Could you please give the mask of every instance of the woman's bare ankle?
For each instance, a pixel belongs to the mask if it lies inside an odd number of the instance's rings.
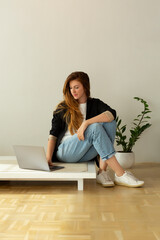
[[[99,174],[104,170],[100,169],[98,170],[98,174]]]
[[[100,172],[105,171],[107,170],[107,167],[103,168],[99,168],[98,173],[102,173]]]
[[[106,170],[108,166],[108,164],[104,161],[102,160],[100,156],[99,157],[99,173],[103,172],[101,171],[106,171]]]
[[[116,175],[119,177],[124,176],[122,175],[126,172],[124,171],[125,170],[116,172]]]

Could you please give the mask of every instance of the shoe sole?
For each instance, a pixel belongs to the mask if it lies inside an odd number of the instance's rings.
[[[114,182],[116,185],[125,186],[133,188],[140,187],[144,185],[144,183],[136,185],[131,185],[123,183],[121,183],[114,181]]]
[[[116,185],[114,183],[112,184],[105,185],[97,181],[97,183],[101,185],[106,188],[109,187],[114,187]]]

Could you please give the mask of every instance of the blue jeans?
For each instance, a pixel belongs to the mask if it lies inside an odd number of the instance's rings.
[[[95,123],[89,125],[85,131],[84,136],[85,140],[84,141],[80,141],[77,136],[77,134],[74,134],[71,138],[67,139],[59,145],[56,155],[59,161],[64,162],[72,163],[79,162],[86,162],[91,160],[98,155],[105,161],[115,155],[114,142],[116,131],[116,122],[115,120],[111,122]]]

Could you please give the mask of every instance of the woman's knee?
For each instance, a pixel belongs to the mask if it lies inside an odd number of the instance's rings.
[[[90,124],[87,129],[92,131],[99,130],[102,128],[102,124],[100,123],[92,123],[94,124]]]
[[[116,120],[111,121],[113,122],[104,122],[102,123],[103,127],[106,127],[104,128],[108,129],[116,130],[117,127]]]

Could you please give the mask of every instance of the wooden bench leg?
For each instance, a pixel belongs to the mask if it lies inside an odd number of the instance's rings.
[[[83,179],[78,179],[78,191],[83,191]]]

